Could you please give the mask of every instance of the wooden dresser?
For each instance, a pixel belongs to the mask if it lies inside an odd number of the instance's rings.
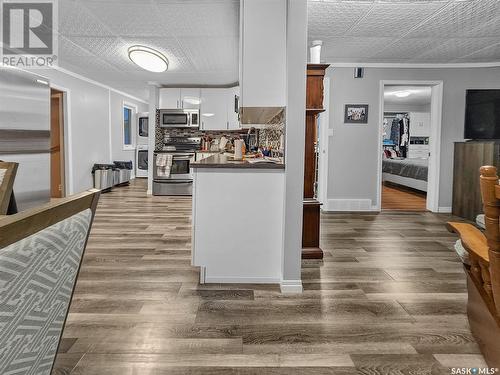
[[[325,71],[329,64],[307,64],[306,103],[306,118],[305,141],[304,180],[303,224],[302,243],[302,258],[307,259],[323,259],[323,253],[319,245],[320,233],[320,204],[315,198],[315,178],[316,164],[315,147],[317,140],[317,125],[318,115],[324,111],[323,104],[323,97],[324,87],[323,83]]]
[[[454,146],[453,189],[453,194],[452,213],[457,216],[465,218],[469,220],[474,221],[477,215],[483,212],[479,180],[479,167],[486,165],[491,165],[500,168],[500,142],[496,141],[470,141],[468,142],[455,142]]]

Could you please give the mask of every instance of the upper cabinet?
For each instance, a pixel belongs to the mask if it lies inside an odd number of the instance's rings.
[[[180,88],[180,98],[181,108],[186,109],[200,109],[201,97],[201,88]]]
[[[228,129],[240,129],[239,110],[239,104],[240,90],[239,86],[227,89],[226,96],[227,113]]]
[[[200,108],[201,128],[203,130],[228,130],[227,103],[227,89],[223,88],[201,88],[201,104]]]
[[[159,91],[159,107],[163,109],[200,109],[200,130],[231,130],[240,128],[239,113],[239,103],[240,89],[237,85],[236,87],[226,88],[161,88]]]
[[[165,109],[199,109],[201,100],[200,95],[200,88],[161,88],[159,91],[159,104],[160,108]]]
[[[287,0],[242,0],[240,8],[240,39],[240,69],[241,107],[282,107],[286,105],[286,16]]]
[[[181,97],[180,99],[181,88],[161,88],[159,91],[159,107],[163,109],[174,109],[181,108],[180,103]]]

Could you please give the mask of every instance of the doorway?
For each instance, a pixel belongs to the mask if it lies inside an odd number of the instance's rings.
[[[440,130],[441,122],[442,82],[401,82],[381,81],[379,142],[381,148],[380,155],[378,186],[378,206],[379,210],[427,211],[438,212]]]
[[[64,152],[64,92],[51,88],[50,121],[50,162],[51,170],[50,174],[51,186],[51,198],[61,198],[65,196],[65,178],[64,173],[65,169]]]

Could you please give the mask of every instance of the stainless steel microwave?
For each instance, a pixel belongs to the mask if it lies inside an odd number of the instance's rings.
[[[160,109],[159,113],[160,119],[160,127],[165,128],[199,128],[199,110],[195,109]]]

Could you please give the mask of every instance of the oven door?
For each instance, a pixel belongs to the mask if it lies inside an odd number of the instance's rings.
[[[148,168],[148,150],[146,149],[142,149],[137,151],[137,168],[139,169],[147,172]]]
[[[166,176],[159,175],[158,171],[157,160],[157,152],[154,155],[154,163],[153,180],[192,180],[192,175],[190,169],[190,163],[194,161],[195,155],[194,153],[169,153],[169,155],[172,155],[172,164],[170,170],[170,174],[168,177]]]

